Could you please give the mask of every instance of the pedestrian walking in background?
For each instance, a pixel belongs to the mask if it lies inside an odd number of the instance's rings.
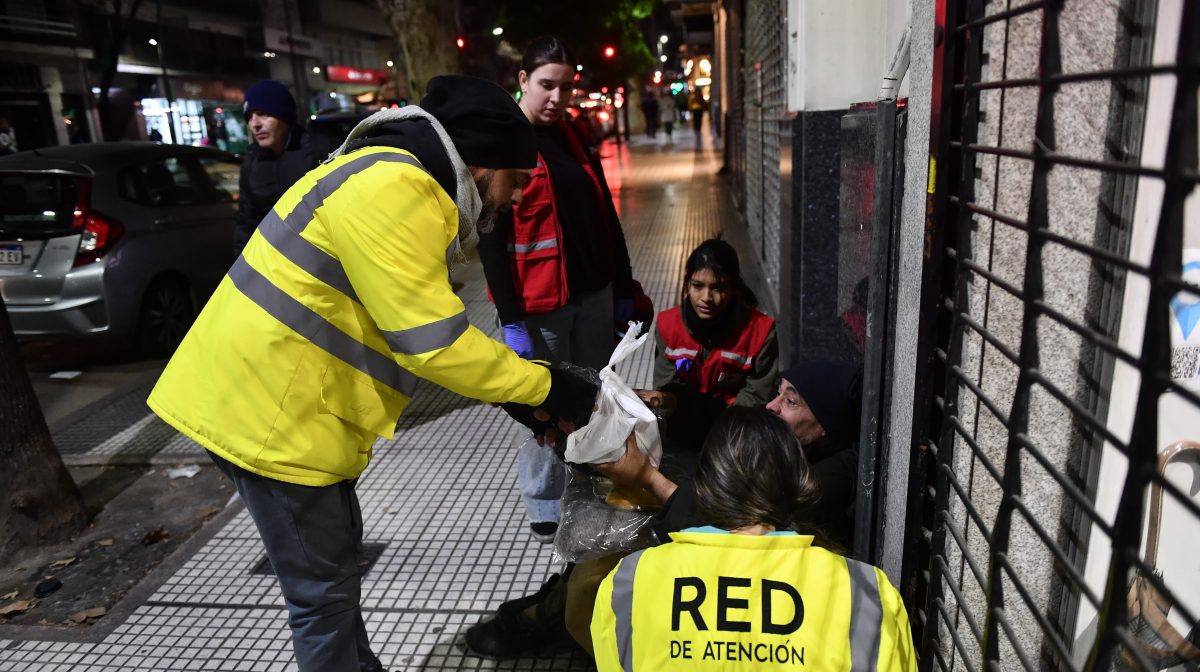
[[[325,147],[298,124],[296,101],[284,84],[275,80],[259,80],[246,90],[243,115],[248,123],[253,141],[244,155],[240,170],[238,212],[234,245],[235,255],[240,253],[259,224],[288,188],[320,163],[332,148]]]
[[[668,138],[668,141],[672,140],[673,128],[678,119],[678,111],[674,101],[669,95],[660,97],[659,110],[659,121]]]
[[[659,121],[660,109],[660,102],[656,91],[652,87],[646,89],[643,93],[641,104],[642,111],[645,119],[647,137],[652,139],[655,138]]]
[[[691,115],[693,128],[697,142],[701,140],[701,133],[705,106],[706,104],[701,89],[698,87],[693,88],[688,97],[688,109]]]
[[[601,166],[563,119],[574,85],[575,63],[558,37],[546,36],[535,39],[526,50],[519,76],[521,110],[533,126],[539,159],[519,205],[500,219],[494,231],[481,237],[480,258],[507,344],[522,356],[554,362],[569,362],[598,370],[606,365],[614,345],[613,322],[625,323],[633,313],[633,282],[625,239]],[[518,435],[518,479],[533,533],[540,541],[552,542],[559,518],[559,499],[565,485],[565,468],[549,448],[541,446],[528,431]]]
[[[536,428],[535,405],[579,427],[587,422],[597,389],[565,371],[528,362],[469,324],[463,304],[450,286],[449,263],[469,251],[499,213],[519,203],[537,156],[533,128],[507,92],[486,80],[458,76],[433,78],[420,105],[382,111],[359,123],[333,159],[302,176],[261,223],[164,370],[147,403],[158,416],[208,450],[216,465],[233,481],[259,531],[287,605],[297,663],[302,672],[357,672],[383,669],[371,649],[360,608],[362,517],[354,485],[370,460],[376,438],[391,438],[420,378],[476,400],[504,404],[510,415]]]

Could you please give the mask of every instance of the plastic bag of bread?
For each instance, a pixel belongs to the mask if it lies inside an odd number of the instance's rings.
[[[568,465],[568,480],[560,502],[560,521],[554,544],[557,552],[568,562],[581,562],[595,559],[616,553],[624,553],[651,546],[655,541],[651,525],[658,503],[649,493],[636,493],[614,488],[611,481],[581,468]]]

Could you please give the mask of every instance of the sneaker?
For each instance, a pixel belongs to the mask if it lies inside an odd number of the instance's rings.
[[[556,594],[565,591],[566,582],[559,574],[553,574],[536,593],[503,603],[498,609],[493,619],[472,625],[465,634],[465,642],[469,652],[480,657],[495,659],[515,658],[521,655],[564,640],[568,637],[562,610],[553,608],[553,604],[565,603],[563,599],[555,599]],[[535,618],[526,614],[530,607],[534,607]]]
[[[558,523],[554,522],[536,522],[530,524],[531,531],[536,540],[542,543],[553,543],[558,527]]]

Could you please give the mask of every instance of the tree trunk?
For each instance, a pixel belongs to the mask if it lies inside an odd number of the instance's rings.
[[[424,95],[427,82],[434,76],[446,74],[458,74],[460,70],[455,17],[455,3],[435,0],[377,0],[378,5],[391,25],[399,51],[400,64],[408,89],[408,100],[417,104]]]
[[[100,68],[98,109],[102,136],[106,140],[125,140],[124,129],[117,121],[109,97],[109,93],[116,76],[121,52],[126,39],[128,29],[137,12],[142,0],[132,0],[127,17],[123,17],[122,0],[113,0],[112,14],[107,17],[107,34],[99,39],[95,46],[95,50]]]
[[[63,463],[53,443],[30,380],[22,365],[6,306],[0,298],[0,391],[0,477],[0,558],[9,558],[20,549],[65,540],[86,525],[87,517],[80,492]]]

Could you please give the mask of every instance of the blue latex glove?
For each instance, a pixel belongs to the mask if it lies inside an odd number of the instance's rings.
[[[616,323],[622,332],[627,327],[628,323],[633,316],[634,310],[634,303],[632,299],[617,299],[614,305],[614,315]]]
[[[504,342],[515,352],[521,357],[527,359],[534,359],[534,347],[532,338],[524,322],[522,321],[514,323],[503,325],[504,335]]]

